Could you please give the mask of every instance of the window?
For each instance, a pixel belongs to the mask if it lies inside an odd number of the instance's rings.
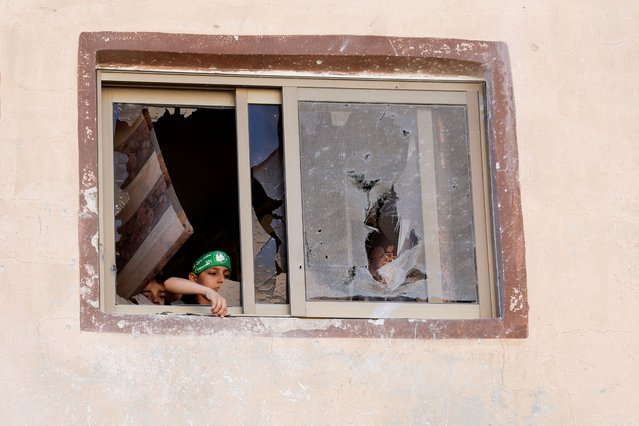
[[[478,328],[462,335],[521,337],[520,327],[503,332],[512,313],[525,325],[525,286],[506,286],[502,247],[512,239],[503,238],[502,203],[509,187],[497,178],[496,148],[490,144],[496,123],[490,118],[494,79],[471,75],[461,78],[430,78],[388,74],[371,77],[367,75],[321,76],[310,70],[292,73],[245,69],[234,63],[229,69],[195,73],[189,65],[172,72],[119,65],[98,66],[93,84],[97,98],[97,176],[85,167],[82,179],[97,178],[98,215],[96,273],[84,277],[99,282],[99,303],[88,301],[83,307],[123,329],[138,321],[122,313],[155,314],[206,314],[208,308],[189,303],[169,306],[138,306],[128,303],[160,269],[168,276],[186,276],[195,257],[215,247],[229,252],[234,268],[222,290],[235,321],[274,317],[340,319],[352,329],[369,328],[368,320],[387,319],[395,325],[445,337],[457,335],[445,329]],[[137,61],[124,52],[103,51],[103,63]],[[81,214],[86,214],[87,194],[84,190]],[[212,60],[233,62],[230,55]],[[271,58],[285,66],[289,59]]]
[[[485,192],[485,147],[481,133],[480,106],[483,88],[479,83],[435,84],[428,90],[403,90],[402,84],[393,82],[390,89],[298,89],[299,141],[302,176],[302,227],[304,238],[303,257],[305,290],[295,311],[312,316],[438,318],[478,318],[494,316],[493,282],[490,228],[487,224],[490,208]]]
[[[105,279],[102,288],[104,309],[121,312],[189,312],[206,314],[208,308],[191,303],[169,306],[132,306],[126,300],[139,293],[146,283],[161,270],[165,276],[187,277],[194,259],[214,248],[224,249],[232,259],[232,274],[220,291],[225,296],[234,315],[288,315],[288,289],[285,269],[287,256],[285,226],[281,125],[281,91],[260,89],[250,90],[218,86],[217,90],[212,89],[192,90],[123,88],[103,87],[101,94],[102,165],[103,225],[104,246],[102,272]],[[109,73],[101,73],[100,81],[108,86]]]
[[[107,310],[129,312],[141,309],[123,302],[140,291],[161,268],[169,276],[187,277],[192,261],[204,252],[220,247],[229,253],[235,265],[231,279],[222,288],[234,315],[283,315],[348,318],[489,318],[495,315],[494,284],[486,161],[480,105],[484,102],[481,82],[432,83],[378,80],[374,81],[232,77],[173,77],[173,84],[182,83],[185,89],[170,88],[161,76],[100,72],[101,92],[102,176],[102,260],[104,305]],[[145,310],[206,313],[206,306],[152,307]],[[152,88],[127,88],[120,84],[123,79],[143,81]]]

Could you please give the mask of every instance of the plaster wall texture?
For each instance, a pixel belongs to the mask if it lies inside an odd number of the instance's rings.
[[[628,1],[416,1],[235,1],[207,0],[154,2],[53,0],[0,2],[0,314],[3,326],[0,342],[0,420],[1,424],[227,424],[636,424],[638,402],[639,300],[639,190],[638,98],[639,94],[639,3]],[[530,310],[530,337],[518,340],[311,339],[251,337],[229,334],[162,336],[80,332],[79,321],[77,94],[76,82],[78,37],[81,31],[147,31],[208,34],[355,34],[499,40],[508,43],[514,82]]]

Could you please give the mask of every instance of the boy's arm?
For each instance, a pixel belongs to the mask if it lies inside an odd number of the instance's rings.
[[[211,302],[211,312],[216,315],[223,317],[227,314],[227,303],[225,298],[215,291],[209,288],[184,278],[172,277],[165,280],[164,285],[166,290],[178,294],[190,294],[203,296]]]

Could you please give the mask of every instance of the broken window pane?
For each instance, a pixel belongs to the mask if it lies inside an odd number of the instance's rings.
[[[307,300],[345,300],[477,303],[477,278],[471,191],[469,147],[465,106],[440,106],[358,103],[299,102],[303,213]]]
[[[165,276],[187,277],[194,260],[207,251],[218,249],[226,251],[231,257],[233,268],[231,279],[226,281],[220,293],[224,293],[230,306],[240,306],[239,282],[241,274],[239,236],[238,185],[235,110],[228,107],[181,107],[177,105],[154,105],[114,104],[114,149],[116,256],[118,294],[126,298],[143,287],[146,281],[162,269]],[[169,227],[157,227],[167,215],[162,212],[171,211],[180,224],[178,231],[174,220]],[[131,276],[124,274],[128,263],[132,270],[141,271]],[[156,232],[157,238],[149,239]]]
[[[272,105],[250,104],[249,109],[249,137],[252,186],[253,227],[255,290],[256,303],[287,303],[287,253],[285,229],[283,150],[281,131],[281,105]]]

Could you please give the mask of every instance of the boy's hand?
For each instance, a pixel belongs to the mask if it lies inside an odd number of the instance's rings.
[[[222,317],[226,316],[228,308],[227,307],[227,303],[225,298],[215,291],[211,289],[207,289],[205,296],[211,303],[211,313],[218,316]]]

